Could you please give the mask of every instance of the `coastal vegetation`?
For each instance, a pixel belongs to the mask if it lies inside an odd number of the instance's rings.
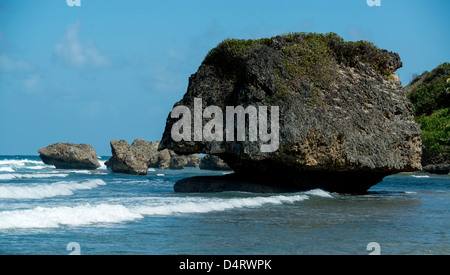
[[[312,72],[316,75],[322,75],[324,69],[333,76],[332,70],[336,61],[350,67],[356,66],[359,61],[369,64],[376,71],[387,78],[397,69],[389,65],[390,57],[389,59],[388,51],[380,49],[372,43],[367,41],[346,41],[341,37],[334,33],[320,34],[322,33],[309,33],[302,32],[298,33],[291,33],[279,36],[276,38],[282,38],[286,43],[281,50],[286,57],[291,57],[297,59],[296,66],[288,68],[292,73],[308,74]],[[271,38],[263,38],[261,39],[227,39],[222,42],[216,47],[209,51],[203,62],[205,64],[220,64],[226,68],[235,70],[243,67],[243,63],[254,48],[264,45],[271,47],[274,40]]]
[[[315,33],[295,32],[270,38],[254,39],[227,39],[208,52],[203,62],[204,65],[220,67],[222,73],[236,86],[246,82],[246,64],[252,55],[263,53],[268,62],[259,66],[269,66],[271,62],[277,66],[273,81],[275,88],[274,93],[267,101],[274,102],[281,100],[290,100],[287,96],[293,90],[288,87],[295,87],[297,83],[309,83],[312,101],[309,103],[313,106],[319,103],[319,94],[328,88],[339,78],[339,66],[356,67],[361,62],[367,64],[380,75],[386,79],[391,79],[393,74],[398,68],[399,63],[401,67],[401,61],[392,61],[394,55],[386,50],[380,49],[371,42],[363,41],[352,42],[346,40],[334,33]],[[265,47],[276,49],[279,54],[272,55],[261,49]]]
[[[450,160],[450,63],[444,63],[439,66],[430,72],[427,71],[415,77],[409,85],[405,87],[408,94],[407,96],[414,106],[415,112],[415,120],[420,125],[422,132],[422,140],[424,149],[436,153]]]

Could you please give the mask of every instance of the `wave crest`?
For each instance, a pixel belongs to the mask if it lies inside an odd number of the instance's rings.
[[[64,207],[48,208],[38,207],[34,209],[26,210],[5,211],[0,213],[0,229],[25,228],[54,228],[62,226],[83,226],[98,223],[113,223],[129,221],[142,218],[142,216],[133,212],[121,205],[113,205],[101,204],[96,206],[92,206],[89,204],[73,207]]]
[[[0,180],[6,180],[17,179],[28,178],[26,179],[35,178],[42,178],[61,177],[65,177],[69,176],[69,174],[49,173],[42,173],[40,174],[4,174],[0,175]]]
[[[58,182],[50,184],[38,184],[27,186],[0,186],[0,199],[39,199],[52,197],[59,196],[64,196],[73,195],[73,191],[80,190],[84,190],[96,188],[102,185],[106,185],[105,181],[98,179],[97,179],[80,182]]]
[[[225,199],[197,199],[189,201],[174,202],[162,205],[147,205],[128,207],[121,204],[101,204],[94,206],[89,204],[72,207],[60,207],[48,208],[38,207],[34,209],[8,211],[0,212],[0,229],[24,228],[52,228],[64,226],[83,226],[106,223],[117,223],[133,221],[148,216],[153,216],[194,213],[206,213],[216,211],[222,211],[239,208],[248,207],[259,207],[266,204],[275,204],[292,203],[308,199],[307,195],[296,195],[292,196],[281,196]]]

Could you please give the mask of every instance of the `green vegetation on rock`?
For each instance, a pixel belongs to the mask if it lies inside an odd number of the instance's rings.
[[[408,94],[407,96],[412,103],[415,109],[415,120],[420,125],[422,132],[422,137],[423,145],[427,150],[450,156],[450,63],[444,63],[430,72],[425,72],[416,78],[405,88]]]
[[[282,52],[287,59],[283,64],[291,78],[295,79],[300,76],[307,76],[316,86],[323,87],[327,87],[338,77],[337,72],[338,68],[333,53],[328,44],[328,36],[321,34],[312,34],[299,33],[286,35],[286,38],[290,43],[282,49]]]
[[[312,75],[313,80],[319,80],[320,84],[328,84],[335,76],[336,63],[341,63],[347,66],[354,67],[359,62],[367,63],[376,71],[381,75],[387,78],[399,67],[392,66],[390,60],[389,52],[378,48],[373,43],[365,41],[347,42],[337,34],[333,33],[322,34],[318,33],[300,33],[291,33],[276,37],[283,38],[286,42],[282,50],[285,56],[294,59],[295,63],[287,63],[285,64],[289,72],[293,74],[305,74]],[[253,49],[264,45],[269,47],[273,46],[273,38],[264,38],[262,39],[226,39],[208,53],[203,63],[211,65],[218,64],[225,68],[239,72],[243,65],[243,63]]]
[[[247,40],[243,39],[227,39],[222,42],[216,47],[209,51],[209,52],[202,63],[212,65],[216,64],[220,64],[226,71],[230,71],[235,73],[235,75],[241,75],[243,68],[245,59],[246,59],[253,48],[263,45],[270,45],[270,39],[259,39],[255,40],[251,39]]]
[[[318,33],[300,33],[291,33],[270,38],[254,39],[227,39],[220,43],[216,47],[209,51],[202,64],[220,69],[221,73],[239,89],[241,83],[246,83],[249,72],[245,69],[254,66],[246,63],[251,59],[251,55],[258,55],[265,56],[266,61],[262,58],[252,58],[261,62],[258,66],[264,67],[272,66],[276,73],[271,75],[273,79],[272,94],[266,99],[271,103],[288,99],[288,95],[299,89],[299,85],[306,85],[311,87],[311,107],[319,103],[321,91],[327,90],[339,77],[339,66],[350,67],[356,67],[360,62],[368,64],[373,70],[386,79],[390,79],[392,75],[402,64],[398,55],[378,48],[372,43],[367,41],[347,42],[335,33],[322,34]]]
[[[419,76],[418,76],[406,87],[409,91],[408,97],[415,107],[415,114],[418,116],[425,115],[430,116],[436,111],[441,109],[450,107],[450,63],[444,63],[431,72],[426,72]]]
[[[423,115],[416,117],[416,122],[421,126],[422,134],[423,145],[431,151],[438,152],[438,151],[442,152],[449,151],[448,147],[450,146],[450,108],[445,108],[435,112],[429,116]]]

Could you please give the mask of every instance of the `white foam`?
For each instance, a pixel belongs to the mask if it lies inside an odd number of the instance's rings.
[[[52,228],[64,226],[82,226],[106,223],[117,223],[133,221],[144,218],[146,216],[152,216],[195,213],[206,213],[216,211],[222,211],[246,207],[259,207],[268,204],[275,204],[292,203],[308,199],[307,195],[300,195],[284,196],[279,196],[225,199],[214,199],[200,198],[182,199],[144,203],[140,205],[127,207],[121,204],[107,204],[91,205],[89,204],[71,207],[64,206],[60,207],[48,208],[38,207],[33,209],[8,211],[0,212],[0,229],[27,228]]]
[[[99,161],[101,160],[98,161],[100,165],[101,166],[97,169],[106,169],[104,170],[108,169],[106,165],[105,164],[106,161]]]
[[[206,213],[216,211],[222,211],[246,207],[259,207],[265,204],[276,204],[291,203],[308,199],[308,196],[302,195],[288,196],[279,196],[246,198],[226,199],[201,199],[194,201],[189,201],[173,203],[169,203],[157,206],[146,206],[136,207],[134,211],[146,216],[150,215],[168,215],[186,213]]]
[[[82,174],[90,174],[94,171],[86,170],[64,170],[65,173],[69,173]]]
[[[97,179],[80,182],[58,182],[50,184],[35,184],[27,186],[0,186],[0,199],[39,199],[58,196],[63,196],[74,195],[73,191],[80,190],[86,190],[96,188],[106,184],[103,180]]]
[[[24,210],[20,210],[0,212],[0,229],[25,228],[54,228],[62,226],[82,226],[101,223],[114,223],[130,221],[143,218],[143,216],[131,211],[123,205],[115,205],[103,204],[92,206],[89,204],[71,207],[58,207],[50,208],[38,207],[34,209]]]
[[[156,174],[156,176],[166,176],[163,174]]]
[[[17,160],[13,159],[15,160],[0,160],[0,166],[5,166],[22,167],[30,164],[37,165],[43,165],[45,164],[41,161],[30,160],[26,159],[21,160]]]
[[[148,168],[149,173],[150,172],[153,172],[157,170],[154,168]]]
[[[69,176],[69,174],[55,173],[44,173],[40,174],[6,174],[0,175],[0,180],[20,179],[25,178],[42,178],[61,177],[65,177]]]
[[[417,178],[428,178],[431,176],[425,175],[412,175],[412,177]]]
[[[26,169],[37,170],[39,170],[47,168],[54,168],[53,166],[45,165],[40,165],[36,166],[32,166],[26,167]]]
[[[308,195],[323,197],[326,198],[333,198],[333,197],[330,193],[320,189],[313,189],[315,190],[311,190],[304,193]]]
[[[11,174],[3,174],[1,175],[0,176],[0,180],[8,180],[16,178],[15,175]]]
[[[0,167],[0,172],[15,172],[15,170],[13,168],[9,167]]]

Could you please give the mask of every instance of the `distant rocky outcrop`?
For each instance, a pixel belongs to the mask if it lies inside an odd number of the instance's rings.
[[[94,149],[91,145],[83,144],[61,143],[56,143],[44,148],[39,149],[38,152],[41,159],[44,163],[50,165],[54,165],[58,169],[75,169],[92,170],[97,169],[100,165],[97,159],[97,155]]]
[[[202,158],[199,167],[200,169],[209,170],[229,171],[233,171],[232,170],[223,160],[216,156],[210,155],[206,155],[206,156]]]
[[[171,156],[169,150],[165,149],[165,150],[160,151],[157,153],[157,157],[158,157],[156,162],[149,163],[149,167],[152,168],[165,169],[169,169],[171,165]]]
[[[260,107],[279,107],[279,145],[274,152],[263,152],[260,146],[268,144],[260,138],[250,142],[247,134],[245,141],[227,140],[225,128],[222,138],[196,141],[195,127],[191,128],[191,140],[173,140],[171,130],[175,123],[180,121],[180,117],[173,117],[169,114],[159,149],[169,149],[178,154],[202,153],[218,156],[234,170],[235,174],[230,180],[249,183],[262,182],[271,186],[296,190],[319,188],[330,191],[350,193],[363,193],[389,175],[401,172],[421,170],[421,140],[419,126],[414,122],[413,107],[406,97],[400,82],[393,73],[403,65],[398,54],[379,49],[370,42],[346,42],[335,34],[315,34],[295,33],[266,39],[250,40],[227,39],[210,51],[196,73],[190,77],[186,95],[173,106],[185,106],[194,114],[195,103],[200,101],[203,111],[210,106],[216,106],[223,111],[223,125],[227,125],[225,112],[227,106]],[[185,180],[178,185],[177,190],[198,192],[198,178]],[[208,191],[207,185],[215,180],[209,177],[204,183],[202,189]],[[249,132],[249,119],[240,120],[245,122],[245,134]],[[271,129],[271,114],[267,112],[268,121],[267,128]],[[211,119],[202,119],[201,126],[205,127]],[[190,120],[194,126],[195,115]],[[224,182],[220,176],[217,181]],[[238,122],[233,121],[235,128]]]
[[[439,152],[433,151],[428,150],[427,148],[423,148],[422,163],[423,171],[434,174],[450,174],[450,149],[444,150]]]
[[[131,174],[140,175],[146,175],[148,171],[148,163],[155,160],[157,153],[155,148],[152,143],[153,142],[148,142],[141,139],[137,139],[130,145],[124,140],[119,140],[121,141],[114,140],[110,142],[112,154],[111,158],[105,162],[105,165],[114,172],[119,173]]]
[[[165,150],[157,151],[156,153],[154,161],[150,161],[148,165],[151,168],[165,169],[176,170],[184,169],[186,167],[199,167],[201,157],[197,154],[183,155],[178,155],[171,150],[163,149]],[[154,145],[154,150],[156,150],[161,142],[157,141],[153,143]]]
[[[183,166],[186,167],[199,167],[202,159],[198,154],[193,154],[186,156],[187,163]]]
[[[178,155],[175,153],[173,151],[169,150],[170,156],[170,164],[169,169],[177,170],[182,169],[186,167],[199,167],[201,159],[199,155],[197,154],[193,154],[185,156],[186,155]]]
[[[153,142],[149,142],[141,139],[137,139],[130,145],[124,140],[115,140],[111,141],[111,145],[112,157],[104,163],[112,171],[118,173],[141,175],[146,175],[148,171],[148,168],[167,169],[177,170],[186,167],[198,167],[200,162],[200,156],[197,154],[193,154],[186,156],[178,155],[168,149],[158,151],[159,141]]]

